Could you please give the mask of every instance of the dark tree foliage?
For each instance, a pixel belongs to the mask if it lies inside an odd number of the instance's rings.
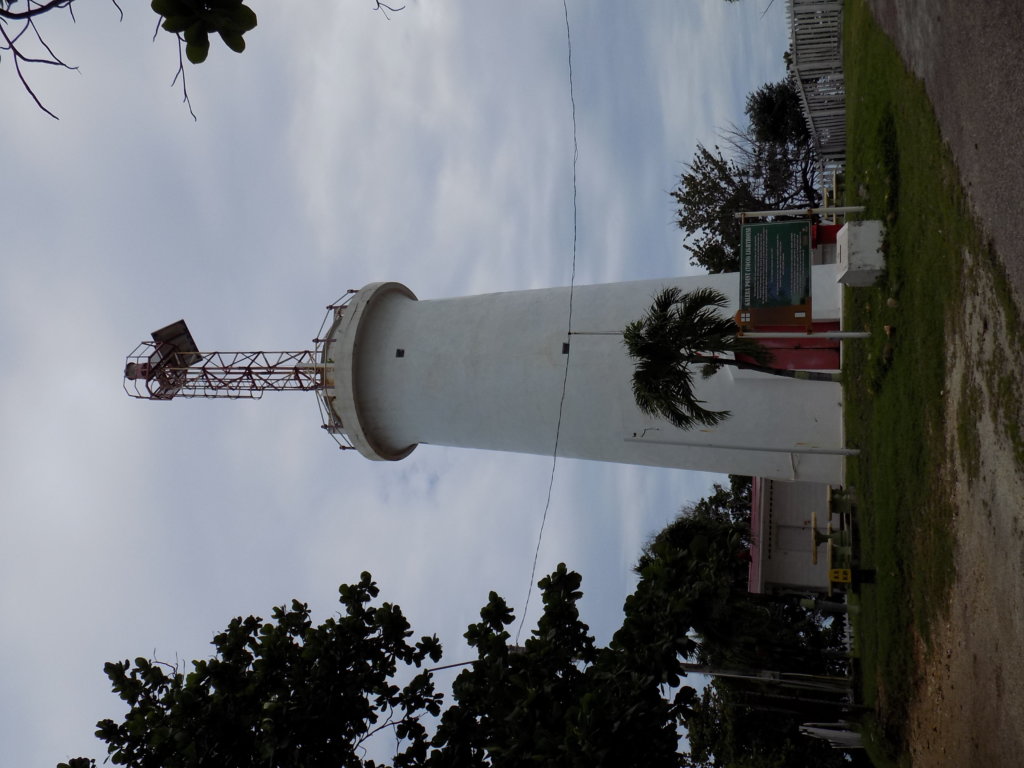
[[[694,689],[686,688],[671,701],[662,696],[661,685],[667,677],[658,655],[647,652],[658,640],[647,633],[627,650],[620,645],[597,649],[575,606],[581,596],[579,575],[560,565],[557,571],[539,583],[544,595],[544,616],[522,649],[509,646],[505,627],[512,622],[512,611],[493,593],[479,623],[471,626],[466,636],[479,653],[477,663],[460,674],[452,688],[456,704],[445,711],[435,739],[429,766],[511,766],[534,765],[569,766],[679,766],[683,758],[678,753],[678,727],[686,702],[696,702]],[[670,681],[678,686],[678,676]]]
[[[673,584],[690,595],[686,613],[675,617],[700,637],[687,654],[689,658],[719,668],[751,668],[824,674],[840,672],[841,628],[819,612],[801,607],[796,598],[776,598],[747,592],[750,536],[750,477],[730,476],[730,489],[716,484],[712,495],[686,507],[644,547],[635,569],[641,577],[639,589],[648,581],[653,592],[670,591]]]
[[[429,743],[421,717],[440,714],[441,696],[434,691],[431,675],[422,670],[401,687],[392,682],[399,667],[420,667],[426,659],[439,660],[442,648],[434,636],[410,643],[411,630],[399,607],[386,603],[371,605],[379,590],[365,572],[358,584],[342,586],[339,591],[344,613],[314,627],[307,605],[294,600],[290,608],[275,607],[271,623],[254,616],[233,619],[226,630],[213,638],[214,658],[194,661],[189,672],[141,657],[104,666],[114,691],[130,708],[120,724],[109,718],[98,723],[97,736],[106,743],[110,762],[135,768],[172,768],[176,766],[374,766],[362,757],[362,743],[377,730],[392,727],[405,746],[395,757],[395,766],[421,765]]]
[[[774,83],[767,83],[748,95],[745,110],[754,139],[760,142],[793,143],[805,145],[810,142],[811,136],[801,110],[800,97],[796,87],[791,79],[787,78]]]
[[[659,631],[667,631],[668,626],[681,635],[693,634],[678,649],[685,658],[706,663],[731,661],[742,655],[752,641],[752,619],[757,618],[757,626],[763,625],[757,606],[748,606],[745,600],[749,556],[744,540],[747,533],[742,526],[725,520],[700,517],[683,513],[646,545],[636,567],[641,580],[631,600],[639,600],[648,596],[650,601],[641,612],[664,617],[665,626]],[[666,599],[668,603],[659,611],[654,602]],[[708,648],[716,648],[716,658],[708,659]]]
[[[789,79],[764,85],[748,96],[745,113],[748,121],[746,128],[733,127],[720,133],[722,144],[709,148],[699,143],[693,159],[685,168],[678,185],[670,194],[678,205],[676,222],[689,239],[685,247],[691,252],[691,262],[713,273],[736,271],[739,267],[740,224],[735,215],[745,211],[816,206],[821,197],[816,189],[817,158],[801,111],[799,96]]]
[[[743,689],[730,680],[718,679],[705,689],[686,722],[691,758],[696,768],[714,768],[722,766],[737,766],[745,768],[764,768],[780,766],[813,766],[817,768],[848,768],[851,764],[843,752],[833,749],[824,741],[803,736],[798,732],[801,723],[818,720],[822,714],[821,706],[810,703],[790,709],[790,702]]]
[[[162,19],[161,28],[177,36],[185,43],[185,53],[189,61],[195,64],[205,61],[209,52],[211,34],[217,34],[228,48],[240,54],[245,48],[244,34],[257,26],[257,15],[241,0],[151,0],[151,7]]]
[[[715,556],[721,552],[731,553],[731,557],[727,557],[720,562],[726,566],[721,572],[707,573],[714,581],[722,581],[730,588],[742,581],[745,586],[749,559],[749,522],[733,519],[733,513],[722,506],[723,501],[732,494],[720,485],[714,484],[715,494],[683,507],[679,516],[660,531],[645,545],[634,569],[637,573],[642,575],[646,566],[656,559],[673,556],[678,552],[687,552],[690,556],[703,560],[707,559],[714,549]],[[738,510],[734,514],[740,518],[744,517],[742,511]],[[719,561],[715,558],[714,565],[720,565]],[[746,512],[749,517],[749,501]]]
[[[725,157],[718,145],[710,149],[699,143],[693,160],[687,164],[677,187],[670,194],[677,204],[676,224],[693,240],[685,245],[691,256],[691,263],[706,268],[710,274],[739,270],[738,250],[740,239],[740,225],[735,214],[746,211],[770,208],[758,189],[753,169],[732,158]]]
[[[181,83],[185,103],[190,103],[185,81],[184,60],[197,64],[206,60],[209,54],[211,36],[219,37],[226,47],[239,54],[246,48],[245,35],[257,26],[257,15],[243,0],[151,0],[150,6],[158,16],[158,27],[173,35],[178,45],[178,69],[173,81]],[[63,61],[48,42],[44,20],[60,10],[74,18],[74,11],[81,0],[0,0],[0,61],[7,55],[24,89],[41,110],[52,117],[57,117],[40,100],[29,81],[25,70],[31,65],[53,66],[71,70],[77,68]],[[404,6],[396,7],[374,0],[375,8],[384,15],[403,10]],[[110,0],[110,4],[117,14],[123,15],[119,0]]]
[[[257,15],[241,0],[152,0],[151,8],[160,18],[160,26],[177,38],[179,52],[179,67],[175,80],[181,80],[186,102],[188,97],[184,82],[183,54],[191,63],[200,63],[206,59],[210,48],[210,35],[215,34],[233,51],[242,52],[245,47],[244,35],[257,26]],[[24,89],[42,110],[52,117],[57,116],[44,106],[28,81],[24,69],[28,65],[45,65],[76,69],[58,57],[46,40],[42,22],[47,15],[63,10],[73,17],[76,0],[0,0],[0,55],[7,52]],[[117,0],[111,0],[112,6],[121,14]]]
[[[366,739],[385,730],[397,741],[392,765],[469,767],[539,765],[673,768],[686,763],[678,751],[678,728],[697,700],[695,690],[683,686],[667,698],[662,684],[680,685],[675,635],[671,622],[641,616],[620,632],[612,646],[598,649],[578,613],[581,577],[562,566],[539,583],[545,608],[538,625],[522,648],[510,645],[507,629],[514,617],[506,603],[494,593],[465,635],[478,657],[453,683],[453,702],[443,713],[441,695],[434,691],[431,671],[419,668],[428,659],[438,661],[442,649],[433,636],[411,642],[411,628],[396,605],[373,603],[378,589],[366,573],[359,584],[339,588],[343,614],[314,627],[306,604],[274,609],[272,622],[238,618],[214,638],[215,657],[194,662],[188,672],[143,658],[107,664],[105,671],[128,710],[122,721],[101,720],[97,732],[113,764],[144,768],[376,766],[365,754]],[[93,768],[93,760],[78,757],[62,767]]]
[[[752,480],[751,476],[729,475],[729,488],[717,483],[713,483],[711,495],[701,499],[685,509],[694,517],[728,521],[737,525],[744,533],[744,543],[749,546],[749,530],[751,518],[751,504]]]
[[[747,709],[721,705],[722,691],[702,699],[684,681],[690,659],[720,667],[829,672],[834,644],[820,618],[794,604],[761,600],[744,592],[747,561],[742,505],[749,504],[749,478],[734,477],[655,537],[640,556],[638,586],[625,602],[623,623],[607,647],[598,647],[578,612],[582,577],[563,566],[539,582],[544,607],[537,626],[521,647],[510,644],[511,608],[494,592],[465,637],[477,656],[456,678],[447,708],[425,663],[440,661],[442,648],[434,636],[415,639],[399,607],[377,600],[378,590],[368,573],[357,584],[339,588],[341,613],[315,626],[305,603],[275,608],[270,621],[238,617],[213,639],[214,655],[185,669],[144,658],[107,664],[104,670],[128,710],[120,720],[104,719],[97,727],[111,763],[139,768],[302,768],[315,766],[375,768],[366,748],[375,734],[395,743],[388,765],[406,768],[492,768],[529,765],[629,768],[658,768],[718,764],[769,766],[777,756],[804,754],[793,730],[780,725],[756,730],[756,750],[741,743],[747,731],[767,722],[748,712],[763,706],[763,692],[729,688]],[[695,754],[679,753],[679,734],[684,726],[691,728]],[[78,757],[62,767],[95,768],[92,760]]]
[[[689,506],[645,546],[636,568],[641,580],[633,597],[639,616],[658,617],[665,623],[649,633],[656,637],[672,631],[688,635],[677,647],[680,654],[708,669],[754,673],[761,670],[837,676],[846,673],[839,624],[791,599],[748,594],[747,583],[751,478],[730,475],[729,489],[717,484],[712,494]],[[844,755],[798,733],[800,723],[832,718],[839,709],[834,694],[794,692],[760,682],[718,677],[698,701],[691,701],[682,712],[689,737],[691,765],[703,768],[726,765],[756,768],[795,765],[839,766],[847,764]],[[654,604],[665,600],[660,610]]]

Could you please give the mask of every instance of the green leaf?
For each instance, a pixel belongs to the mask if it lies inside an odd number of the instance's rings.
[[[184,34],[184,38],[187,44],[192,44],[209,47],[208,33],[202,21],[196,21],[185,30]]]
[[[152,10],[161,16],[168,17],[181,14],[181,4],[173,0],[152,0],[151,5]]]
[[[196,43],[186,43],[186,56],[191,63],[198,64],[205,61],[209,52],[209,41],[202,44]]]
[[[243,33],[249,31],[257,26],[258,19],[254,11],[246,5],[242,4],[237,7],[231,14],[232,20],[237,27],[239,31]]]
[[[233,51],[237,53],[243,52],[245,48],[245,40],[241,34],[225,31],[221,31],[219,34],[225,45]]]
[[[179,15],[177,16],[167,16],[161,25],[164,30],[175,34],[183,32],[189,28],[194,22],[193,18],[186,16]]]

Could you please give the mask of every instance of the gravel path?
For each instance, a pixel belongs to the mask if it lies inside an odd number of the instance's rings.
[[[911,709],[908,730],[913,766],[984,766],[990,768],[1024,765],[1024,480],[1024,469],[1015,462],[1000,414],[998,393],[993,385],[1000,375],[1012,375],[1018,393],[1024,386],[1024,356],[1021,349],[1007,349],[1008,330],[985,271],[968,269],[965,275],[966,299],[961,318],[951,318],[948,339],[947,421],[951,435],[947,472],[955,488],[956,582],[952,590],[947,617],[920,653],[923,671],[917,701]],[[950,147],[974,211],[1006,269],[1020,306],[1024,307],[1024,186],[1024,10],[1021,0],[868,0],[877,20],[896,45],[909,69],[924,81],[944,137]],[[965,404],[964,391],[978,407],[978,457],[962,456],[956,440],[958,409]]]
[[[1024,765],[1024,548],[1024,473],[1014,460],[996,387],[1001,376],[995,371],[1012,371],[1016,389],[1024,387],[1024,357],[1019,349],[1008,351],[1006,319],[999,310],[988,272],[972,268],[973,256],[965,253],[965,301],[962,316],[951,319],[947,334],[948,353],[947,392],[948,460],[945,469],[955,503],[956,579],[951,591],[947,617],[933,630],[929,648],[918,646],[921,674],[917,698],[910,710],[908,738],[914,766],[933,768],[975,766],[990,768]],[[956,437],[961,407],[977,415],[975,449],[963,453]]]
[[[1024,84],[1024,4],[1019,0],[866,0],[880,25],[893,41],[911,72],[923,80],[945,139],[951,149],[974,210],[1001,257],[1019,299],[1024,297]]]

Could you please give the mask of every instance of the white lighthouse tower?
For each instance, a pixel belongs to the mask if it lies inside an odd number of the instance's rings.
[[[618,334],[631,321],[641,317],[656,293],[671,285],[686,291],[712,286],[736,303],[738,279],[732,274],[488,294],[461,298],[419,300],[408,287],[394,281],[367,285],[332,307],[312,351],[295,353],[200,353],[182,322],[157,332],[129,357],[125,380],[130,394],[157,400],[186,396],[254,397],[269,389],[316,389],[322,401],[326,429],[367,458],[399,461],[421,444],[428,444],[553,455],[563,457],[758,476],[782,480],[842,483],[844,457],[841,389],[839,383],[793,380],[725,366],[709,379],[696,379],[697,396],[712,410],[729,410],[732,416],[717,426],[684,431],[640,412],[630,390],[633,365]],[[834,264],[812,267],[815,320],[839,320],[841,298]]]

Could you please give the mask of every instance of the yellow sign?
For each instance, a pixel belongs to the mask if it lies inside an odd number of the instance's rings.
[[[829,581],[832,583],[836,583],[847,584],[852,582],[852,571],[848,568],[838,568],[829,570]]]

